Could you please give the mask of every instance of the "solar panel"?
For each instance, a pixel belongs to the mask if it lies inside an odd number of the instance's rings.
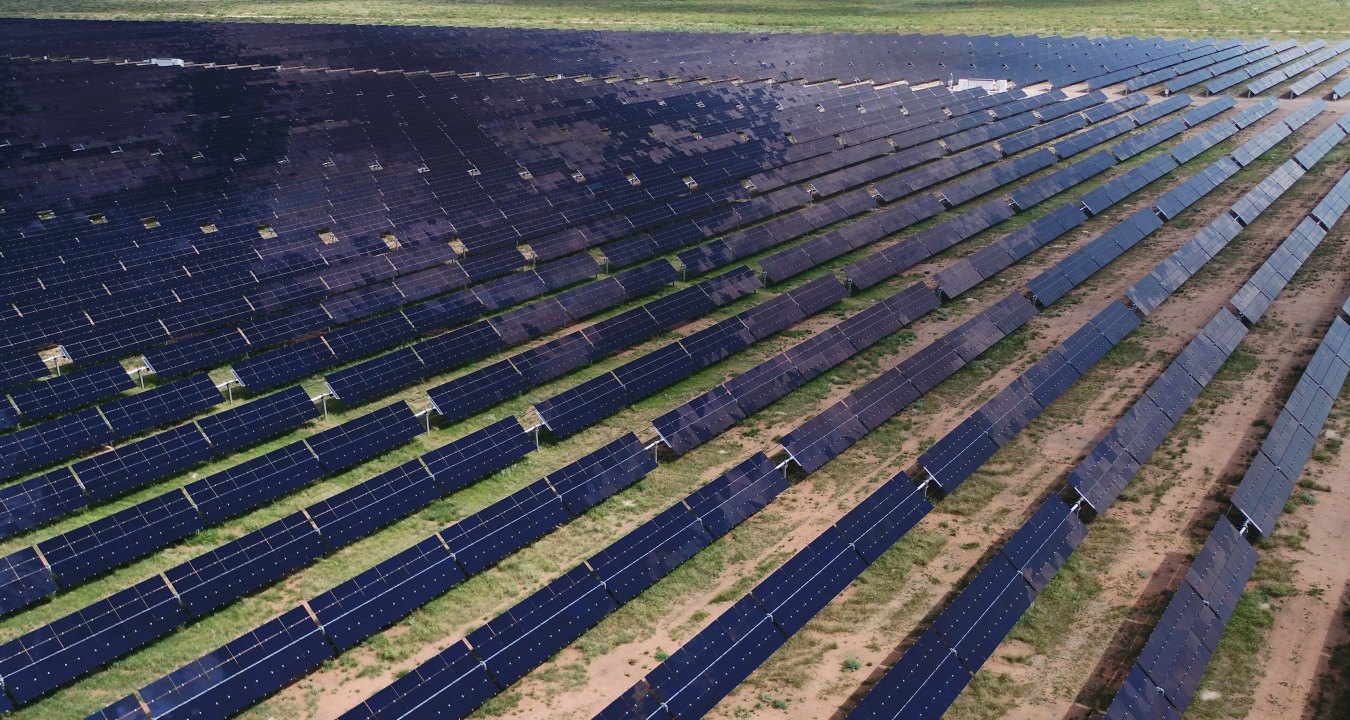
[[[514,493],[507,498],[442,530],[441,535],[461,568],[468,575],[476,574],[511,554],[569,519],[570,514],[560,497],[545,480],[540,480]]]
[[[315,337],[235,363],[231,366],[236,380],[242,385],[254,391],[265,391],[301,379],[325,369],[337,361],[323,338]]]
[[[423,663],[415,670],[399,678],[386,687],[372,695],[349,714],[357,718],[372,718],[404,715],[435,710],[462,717],[467,716],[481,704],[500,691],[483,665],[463,642],[458,642]]]
[[[52,573],[33,547],[25,547],[0,558],[0,613],[9,614],[16,610],[33,604],[44,598],[55,594],[58,588]]]
[[[382,473],[307,507],[305,511],[322,536],[330,551],[335,551],[427,505],[440,496],[440,489],[419,460],[415,459]]]
[[[833,405],[796,428],[782,438],[781,444],[793,460],[808,473],[815,471],[863,437],[868,431],[842,402]]]
[[[218,648],[211,653],[142,688],[139,694],[155,717],[175,714],[229,716],[242,711],[255,702],[307,673],[334,656],[333,648],[325,642],[322,631],[304,608],[295,608]]]
[[[198,424],[218,455],[226,455],[280,435],[318,417],[319,411],[302,387],[295,386],[282,391],[200,419]]]
[[[60,468],[0,489],[0,536],[10,537],[35,528],[87,506],[88,501],[83,489],[69,468]]]
[[[405,402],[400,401],[315,434],[306,439],[307,443],[330,474],[340,473],[403,444],[423,433],[425,429]]]
[[[214,525],[253,509],[324,477],[324,468],[303,442],[297,441],[189,484],[184,488],[207,524]]]
[[[61,585],[68,588],[85,582],[114,568],[128,563],[196,532],[204,527],[195,507],[182,491],[164,494],[42,542],[37,545]]]
[[[39,379],[49,375],[49,371],[44,361],[35,353],[21,353],[0,358],[0,391],[8,390],[30,381]]]
[[[557,437],[567,437],[588,427],[630,405],[633,401],[624,384],[612,373],[605,373],[575,387],[536,403],[535,407],[545,425]]]
[[[762,452],[756,454],[689,495],[685,502],[713,537],[721,537],[747,517],[756,512],[787,488],[787,482],[783,475]]]
[[[133,388],[136,384],[119,362],[113,361],[76,373],[63,375],[44,381],[30,384],[11,391],[10,398],[24,420],[29,422],[53,416],[118,394]]]
[[[72,680],[100,668],[131,650],[169,633],[187,621],[187,616],[174,593],[161,577],[156,576],[91,604],[79,611],[62,617],[14,639],[0,646],[0,669],[5,679],[5,688],[16,702],[24,705]]]
[[[297,512],[167,570],[164,575],[172,584],[183,604],[194,617],[200,618],[281,578],[322,556],[326,551],[321,536],[303,513]]]
[[[0,473],[7,477],[12,477],[44,466],[111,442],[114,437],[113,432],[96,408],[89,408],[65,416],[20,429],[8,434],[0,435],[0,456],[6,463],[0,463]]]

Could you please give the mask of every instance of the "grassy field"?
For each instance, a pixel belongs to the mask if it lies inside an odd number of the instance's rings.
[[[530,27],[587,29],[714,31],[941,32],[1047,34],[1282,37],[1331,39],[1350,35],[1350,26],[1344,23],[1346,0],[1019,0],[836,0],[823,3],[804,0],[459,0],[432,2],[413,0],[279,0],[0,0],[0,16],[18,17],[345,23]]]

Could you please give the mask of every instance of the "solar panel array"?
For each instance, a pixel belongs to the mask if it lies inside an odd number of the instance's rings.
[[[856,706],[849,718],[941,717],[1089,531],[1087,525],[1057,495],[1052,495],[981,570]],[[1255,562],[1255,552],[1226,520],[1221,521],[1170,607],[1159,632],[1155,632],[1108,717],[1179,717],[1189,701]],[[1136,473],[1246,335],[1246,326],[1228,311],[1221,309],[1174,363],[1156,381],[1068,478],[1078,497],[1100,513],[1107,510],[1121,489]],[[958,446],[979,448],[980,443],[966,440],[979,430],[982,410],[942,440],[955,455]],[[1120,326],[1125,333],[1140,321],[1136,313],[1116,304],[1134,323]],[[1090,345],[1073,336],[1059,347]],[[1021,383],[1036,371],[1035,367],[1013,385]],[[1003,405],[997,397],[985,407]]]
[[[1249,95],[1256,95],[1302,74],[1307,74],[1289,87],[1289,97],[1297,97],[1350,66],[1350,58],[1335,59],[1350,51],[1350,42],[1342,42],[1333,47],[1324,47],[1285,67],[1276,69],[1258,77],[1246,86],[1246,90]],[[1327,63],[1321,67],[1313,68],[1322,63]]]
[[[1215,94],[1258,76],[1276,68],[1287,67],[1291,63],[1310,54],[1324,49],[1326,45],[1325,41],[1317,40],[1304,45],[1298,45],[1261,60],[1215,78],[1205,83],[1205,90],[1211,94]]]
[[[1162,615],[1106,713],[1106,718],[1179,717],[1188,707],[1258,560],[1256,551],[1245,535],[1248,529],[1269,536],[1296,481],[1310,457],[1313,440],[1317,437],[1345,380],[1350,361],[1350,325],[1336,317],[1233,495],[1233,505],[1245,521],[1241,530],[1221,516]]]
[[[101,503],[174,475],[211,458],[220,458],[298,427],[318,416],[318,410],[303,389],[294,387],[131,443],[0,489],[0,536],[11,537],[95,504]],[[213,398],[204,383],[197,383],[199,404],[204,405]]]
[[[349,408],[488,359],[488,364],[431,389],[432,411],[450,424],[576,370],[964,204],[972,207],[847,266],[844,278],[868,288],[1234,107],[1230,97],[1188,110],[1190,97],[1108,99],[1099,89],[1156,73],[1218,75],[1327,55],[1316,48],[1227,41],[880,35],[844,52],[836,37],[739,37],[375,27],[127,24],[111,35],[95,24],[5,20],[0,47],[7,97],[44,96],[43,106],[8,115],[6,210],[0,214],[0,390],[0,477],[29,477],[0,490],[0,535],[14,536],[299,428],[320,412],[299,385],[207,416],[223,395],[205,371],[227,371],[251,394],[322,375],[327,397]],[[379,474],[362,466],[431,429],[399,402],[35,542],[0,561],[0,612],[16,612],[339,473],[364,473],[353,486],[0,646],[2,702],[25,705],[521,459],[537,441],[513,417]],[[1016,291],[781,438],[782,465],[758,453],[355,709],[353,717],[475,708],[786,489],[785,463],[812,472],[1036,315],[1036,305]],[[654,467],[652,448],[631,433],[108,706],[101,717],[223,716],[237,713],[636,481]],[[924,491],[901,473],[872,508],[852,514],[710,628],[679,671],[648,690],[688,715],[730,689],[930,508]],[[849,285],[827,273],[535,404],[552,436],[569,436],[843,300]],[[655,420],[661,442],[685,452],[938,307],[941,297],[925,282],[894,293]],[[954,297],[1176,167],[1169,157],[1123,173],[1087,202],[1067,203],[937,277],[937,290]],[[1040,94],[915,87],[954,68],[1051,86]],[[1077,338],[1066,363],[1089,364],[1134,315],[1116,304],[1093,337]],[[1245,111],[1189,145],[1198,155],[1262,115]],[[936,446],[921,471],[934,492],[964,479],[943,464]],[[121,364],[135,354],[155,381],[137,393]],[[866,66],[871,83],[788,83],[799,78],[845,79]],[[127,111],[92,118],[77,109],[111,101]],[[1189,188],[1202,195],[1230,176],[1216,171]],[[563,329],[626,304],[630,308],[570,333]],[[84,62],[152,54],[178,61]],[[1087,81],[1091,91],[1070,99],[1058,86]],[[1024,181],[1082,153],[1085,159],[1029,183]],[[58,351],[55,379],[42,356]]]

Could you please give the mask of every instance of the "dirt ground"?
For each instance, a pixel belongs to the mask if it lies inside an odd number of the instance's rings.
[[[1347,168],[1345,158],[1306,177],[1191,283],[1154,313],[1130,338],[1131,353],[1095,369],[922,522],[714,711],[712,717],[810,718],[840,716],[860,695],[862,685],[896,660],[959,583],[1022,522],[1220,307]],[[1273,420],[1288,389],[1286,378],[1306,361],[1334,311],[1350,292],[1350,252],[1343,227],[1329,236],[1313,260],[1242,346],[1256,361],[1244,375],[1216,380],[1199,403],[1203,414],[1178,429],[1140,479],[1145,491],[1119,503],[1093,525],[1090,574],[1101,587],[1052,636],[1048,653],[1018,639],[1003,643],[981,676],[1008,675],[1018,687],[1002,718],[1086,718],[1085,700],[1123,678],[1122,651],[1138,647],[1161,608],[1160,596],[1180,582],[1191,554],[1204,539],[1203,521],[1220,510],[1219,491],[1241,474],[1263,431],[1254,421]],[[1016,350],[953,378],[819,471],[803,479],[720,543],[730,545],[726,562],[704,581],[664,593],[651,590],[593,632],[627,639],[608,643],[583,639],[538,669],[478,714],[516,718],[584,718],[592,716],[886,479],[911,465],[921,451],[1140,278],[1279,163],[1244,172],[1018,331]],[[1279,605],[1251,717],[1306,715],[1307,697],[1326,664],[1326,648],[1340,641],[1338,617],[1350,591],[1345,454],[1316,471],[1334,488],[1296,516],[1308,533],[1302,550],[1280,549],[1298,561],[1298,587],[1325,589],[1288,598]],[[837,367],[828,384],[802,400],[803,389],[674,464],[696,456],[701,480],[710,479],[756,450],[777,450],[776,437],[1023,284],[1031,277],[1205,165],[1195,162],[912,326],[914,342]],[[413,657],[377,664],[364,649],[351,662],[332,664],[283,693],[295,702],[308,695],[314,718],[333,718],[460,637],[460,633],[427,645]],[[1304,142],[1339,118],[1344,108],[1334,106],[1276,151]],[[1283,103],[1281,111],[1235,138],[1244,141],[1308,100]],[[813,330],[836,322],[839,315],[827,311],[807,322]],[[944,256],[912,271],[921,277],[952,262]],[[631,421],[642,424],[670,408],[660,406]],[[479,622],[515,601],[504,597]]]

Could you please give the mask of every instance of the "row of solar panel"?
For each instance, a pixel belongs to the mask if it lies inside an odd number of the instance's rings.
[[[412,362],[412,354],[404,353],[405,358],[399,358],[401,362],[393,363],[406,372],[406,367],[416,367],[416,363]],[[347,378],[362,377],[369,376],[369,373],[360,373],[360,376],[354,371],[347,371]],[[385,358],[380,362],[389,362],[391,358]],[[342,397],[342,393],[339,392],[339,397]],[[320,357],[324,354],[321,352]]]
[[[972,678],[1086,536],[1088,529],[1058,496],[1050,496],[1029,520],[1011,537],[916,641],[866,694],[849,715],[850,720],[885,718],[935,718],[941,716]]]
[[[818,176],[826,177],[851,165],[859,164],[896,151],[930,146],[935,139],[993,120],[986,110],[995,106],[1019,101],[1027,97],[1022,90],[1014,90],[1002,93],[989,94],[898,118],[886,116],[865,123],[854,117],[852,128],[840,128],[821,137],[803,142],[797,131],[792,133],[795,144],[785,152],[788,164],[750,176],[749,181],[759,192],[765,193]],[[841,140],[849,145],[841,150],[839,144]],[[940,155],[942,147],[933,145]]]
[[[1087,219],[1084,209],[1093,214],[1098,214],[1134,192],[1176,168],[1178,163],[1168,155],[1163,155],[1129,171],[1087,194],[1077,203],[1068,203],[938,273],[935,278],[944,294],[953,297],[966,291],[1035,250],[1044,246]],[[1110,156],[1099,153],[1059,172],[1038,180],[1021,195],[1021,202],[1036,202],[1042,194],[1057,192],[1060,186],[1081,181],[1104,170],[1115,163]],[[1172,131],[1155,135],[1151,130],[1130,139],[1144,141],[1149,147],[1177,133]],[[1194,117],[1208,119],[1232,104],[1230,100],[1212,102],[1220,107],[1214,112],[1207,107]],[[1190,103],[1188,98],[1175,98],[1173,111]],[[1180,118],[1171,122],[1184,129],[1186,125]],[[1014,192],[1014,202],[1018,202],[1019,194]]]
[[[1319,100],[1293,112],[1280,123],[1276,124],[1244,143],[1232,153],[1233,159],[1245,167],[1266,150],[1283,140],[1327,107],[1324,101]]]
[[[51,420],[32,425],[0,436],[0,480],[16,477],[76,456],[89,450],[140,434],[149,429],[163,426],[189,418],[223,402],[224,398],[211,379],[205,373],[176,381]]]
[[[976,412],[921,454],[918,461],[930,480],[948,493],[953,491],[1103,357],[1140,323],[1139,317],[1118,300],[1110,305],[1045,355]]]
[[[1025,211],[1043,200],[1086,180],[1113,166],[1116,161],[1108,152],[1098,152],[1063,169],[1021,186],[1011,192],[1011,206],[998,199],[990,200],[957,217],[921,232],[892,246],[845,267],[844,272],[854,285],[861,288],[869,287],[910,267],[918,262],[1000,222],[1013,214],[1012,206]],[[958,276],[964,283],[978,283],[979,270],[971,264],[950,270],[953,278],[952,290],[956,292]],[[1134,128],[1129,118],[1122,118],[1123,123],[1096,139],[1101,142]],[[997,263],[1006,251],[989,250],[987,260]],[[1035,231],[1021,230],[1024,235]],[[1010,238],[1024,237],[1015,233]],[[1174,103],[1174,109],[1182,104]]]
[[[600,274],[598,265],[587,255],[577,254],[521,272],[443,295],[469,281],[447,266],[416,272],[397,281],[402,309],[395,308],[390,315],[357,321],[335,332],[336,321],[318,305],[292,306],[276,319],[252,318],[248,324],[170,345],[145,353],[145,365],[159,376],[171,377],[189,371],[216,366],[246,354],[256,354],[274,346],[319,332],[330,334],[329,352],[341,351],[343,361],[381,349],[398,337],[444,329],[482,313],[505,308]],[[257,366],[258,383],[277,362],[266,361],[271,352],[253,357],[247,365]],[[410,329],[394,323],[402,315]]]
[[[1085,85],[1090,89],[1098,89],[1125,82],[1156,72],[1163,68],[1178,66],[1206,55],[1211,55],[1238,44],[1240,41],[1231,39],[1210,44],[1202,48],[1198,47],[1172,54],[1168,57],[1152,59],[1137,65],[1124,67],[1087,80]]]
[[[50,370],[40,356],[36,353],[6,353],[4,357],[0,357],[0,391],[5,391],[32,381],[41,379],[50,375]]]
[[[1288,40],[1264,47],[1256,48],[1236,57],[1213,64],[1203,69],[1188,73],[1168,81],[1163,84],[1165,94],[1175,93],[1237,69],[1257,63],[1280,52],[1298,46],[1296,41]]]
[[[943,612],[928,631],[877,684],[850,717],[936,717],[944,711],[993,652],[1087,531],[1060,498],[1053,496]],[[1221,311],[1069,478],[1070,485],[1099,512],[1104,511],[1184,412],[1245,335],[1246,327],[1227,311]],[[1208,545],[1187,579],[1195,593],[1202,593],[1204,612],[1230,615],[1245,581],[1255,563],[1255,553],[1224,520],[1231,535]],[[927,451],[937,459],[919,462],[932,475],[931,465],[958,469],[957,480],[969,474],[962,457],[974,453],[976,467],[998,448],[980,453],[977,437],[1004,432],[1000,423],[987,419],[996,416],[1010,418],[1013,433],[1029,420],[1026,403],[1010,403],[1001,394],[969,420]],[[1175,632],[1157,633],[1141,663],[1170,687],[1188,687],[1191,693],[1205,667],[1194,648]],[[1028,546],[1020,538],[1038,536],[1038,529],[1062,524],[1061,518],[1071,518],[1072,531],[1047,537],[1038,546],[1055,560],[1041,566],[1041,572],[1023,576],[1031,590],[1015,581],[1018,565],[1013,555]],[[1097,319],[1110,314],[1119,319],[1117,342],[1140,321],[1138,317],[1118,301]],[[1090,327],[1086,326],[1063,346],[1081,345],[1089,357],[1105,354],[1091,351],[1092,342],[1075,339]],[[1110,474],[1123,480],[1105,492],[1099,484]],[[1015,382],[1004,394],[1029,395],[1025,383],[1020,389]],[[1198,356],[1207,350],[1217,358],[1209,362]],[[943,653],[961,662],[942,663]],[[1018,383],[1038,373],[1034,366]],[[1124,717],[1153,717],[1161,715],[1120,715]]]
[[[433,406],[448,422],[463,419],[569,372],[639,343],[751,293],[762,285],[748,267],[741,267],[648,303],[432,388],[427,393]]]
[[[1073,470],[1068,479],[1070,486],[1099,513],[1107,509],[1156,449],[1247,333],[1240,320],[1226,310],[1220,310],[1207,325],[1082,462]]]
[[[612,76],[626,79],[657,78],[674,81],[739,79],[784,81],[798,79],[817,81],[848,76],[858,64],[835,59],[804,75],[798,65],[803,57],[818,55],[831,59],[843,49],[828,38],[779,40],[774,35],[751,41],[719,40],[682,50],[678,64],[669,58],[674,37],[663,33],[648,33],[622,45],[562,34],[515,30],[493,31],[474,29],[450,34],[426,28],[377,29],[357,26],[334,42],[331,32],[319,40],[312,35],[285,40],[254,31],[244,33],[243,49],[224,54],[197,51],[180,31],[168,30],[176,57],[239,66],[370,69],[445,72],[468,66],[496,76],[552,72],[560,69],[533,56],[539,52],[568,57],[560,77]],[[1022,36],[904,35],[861,52],[868,64],[886,69],[876,83],[905,79],[916,82],[938,79],[951,64],[972,65],[975,76],[990,77],[1011,71],[1020,83],[1031,84],[1044,80],[1067,84],[1122,66],[1167,59],[1183,50],[1212,45],[1218,41],[1145,41],[1137,38],[1097,39]],[[100,57],[139,57],[135,48],[152,36],[148,24],[130,38],[91,41],[89,31],[68,54]],[[10,44],[16,54],[58,57],[63,47],[12,32],[20,38]],[[394,56],[369,50],[373,46],[402,48]],[[522,48],[493,57],[495,48]],[[755,62],[736,61],[741,53],[755,58]],[[746,45],[736,56],[728,57],[729,49]],[[188,25],[207,33],[211,26]],[[522,58],[526,47],[536,52]]]
[[[768,458],[759,452],[602,550],[454,645],[376,693],[342,717],[349,718],[403,717],[433,706],[443,715],[464,716],[563,648],[595,624],[766,505],[788,487],[784,477]]]
[[[869,144],[868,150],[845,150],[838,164],[845,164],[869,152],[882,157],[818,178],[817,193],[827,195],[940,156],[942,148],[932,141],[950,134],[960,128],[991,122],[990,113],[1002,107],[1022,111],[1052,102],[1053,98],[1042,97],[1015,99],[1010,96],[1006,104],[988,104],[989,112],[968,114],[902,132],[885,141],[878,140]],[[751,180],[759,190],[768,190],[768,195],[751,202],[753,208],[769,202],[776,213],[807,205],[811,199],[810,195],[798,188],[785,186],[785,182],[794,178],[802,181],[817,171],[839,167],[832,159],[801,162],[798,169],[766,177],[754,176]],[[715,233],[705,232],[699,237],[690,236],[681,239],[681,244],[648,244],[639,239],[600,247],[613,264],[619,257],[626,264],[689,245]],[[718,232],[730,230],[766,216],[760,215],[733,224],[717,227]],[[748,208],[738,203],[736,213],[744,216]],[[927,141],[925,147],[914,147]],[[902,151],[894,155],[888,154],[897,150]]]
[[[644,677],[618,697],[595,717],[607,720],[701,718],[781,646],[932,508],[924,493],[902,473],[884,483],[853,510],[821,534]]]
[[[1127,91],[1133,92],[1193,73],[1240,56],[1254,49],[1268,45],[1267,41],[1252,41],[1245,43],[1235,43],[1209,54],[1170,66],[1166,66],[1126,81],[1125,86]]]
[[[657,465],[638,439],[630,433],[443,530],[194,661],[146,686],[123,702],[143,704],[150,712],[133,716],[159,718],[193,714],[232,715],[280,689],[327,659],[342,653],[409,614],[418,607],[533,542],[648,474]],[[501,469],[533,449],[533,444],[513,418],[455,442],[462,457],[456,471],[470,482]]]
[[[952,331],[912,355],[874,380],[784,436],[780,442],[792,460],[808,472],[813,472],[854,444],[867,433],[891,417],[915,398],[931,389],[1037,314],[1035,307],[1019,293],[1012,293]]]
[[[846,288],[831,275],[825,275],[688,337],[638,357],[605,374],[537,403],[535,409],[552,432],[558,435],[570,435],[625,407],[676,383],[728,356],[840,301],[848,294]],[[803,353],[800,359],[804,362],[811,358],[811,353]]]
[[[1309,217],[1316,221],[1322,228],[1329,231],[1345,212],[1350,203],[1350,184],[1343,177],[1314,208],[1309,214]],[[1343,122],[1340,127],[1350,135],[1350,123]]]
[[[1214,78],[1205,84],[1206,91],[1210,94],[1216,94],[1245,81],[1304,57],[1310,53],[1324,49],[1327,44],[1322,40],[1315,40],[1305,45],[1297,45],[1274,55]],[[1304,69],[1322,60],[1317,60],[1300,69]]]
[[[1274,70],[1248,84],[1246,90],[1249,95],[1256,95],[1312,69],[1317,65],[1334,59],[1350,50],[1350,42],[1343,42],[1333,47],[1323,49],[1285,68]],[[1322,82],[1350,66],[1350,57],[1329,63],[1309,73],[1292,85],[1289,90],[1289,97],[1298,97]]]
[[[459,488],[460,477],[438,475],[439,451],[431,452],[171,568],[156,577],[0,645],[0,668],[6,692],[18,703],[26,703],[168,633],[189,619],[198,619],[277,580],[295,570]],[[39,545],[61,584],[85,580],[329,475],[339,473],[404,444],[424,431],[407,405],[401,402],[310,437],[304,450],[297,445],[190,485],[182,492],[174,491]],[[163,616],[150,617],[127,610],[148,594],[167,592]],[[44,594],[56,592],[50,584]]]
[[[0,608],[5,614],[34,603],[51,594],[80,585],[115,568],[130,563],[202,529],[232,519],[323,478],[337,474],[404,443],[422,432],[422,427],[406,404],[399,403],[354,419],[179,488],[174,489],[14,553],[3,562],[11,568],[41,554],[46,566],[41,574],[28,576],[6,575],[0,582]],[[126,487],[111,487],[106,483],[65,489],[62,476],[19,495],[6,496],[15,510],[27,514],[15,518],[15,524],[37,517],[59,516],[85,506],[76,491],[84,490],[92,501],[105,501],[146,482],[132,473],[145,466],[108,463],[108,478],[127,477]],[[263,410],[274,422],[294,424],[317,415],[317,410],[298,387]],[[146,463],[159,461],[174,469],[200,461],[211,452],[203,438],[189,445],[154,448],[169,454],[140,455],[130,458]],[[258,414],[249,412],[229,418],[230,423],[254,420]]]
[[[1340,318],[1336,318],[1290,396],[1233,496],[1233,504],[1260,534],[1270,536],[1322,430],[1332,406],[1340,392],[1350,368],[1350,325]]]
[[[336,364],[348,362],[408,341],[416,337],[455,326],[491,311],[510,307],[598,274],[599,267],[592,258],[583,254],[563,261],[565,265],[552,272],[527,271],[508,275],[474,288],[462,290],[409,308],[376,317],[235,363],[232,370],[238,382],[252,389],[267,389],[314,374]],[[584,294],[589,285],[560,293],[558,300]],[[457,283],[448,283],[440,287],[427,287],[430,294],[457,287]]]
[[[334,396],[350,406],[362,403],[440,373],[450,371],[504,349],[521,344],[564,326],[627,301],[655,292],[678,279],[678,272],[667,261],[656,261],[524,306],[495,317],[464,326],[445,334],[422,340],[402,349],[364,361],[325,376],[326,387]],[[459,313],[462,307],[448,298],[446,312]]]
[[[29,423],[64,413],[114,396],[132,389],[135,384],[130,374],[118,363],[114,361],[49,379],[20,386],[10,391],[8,397],[0,396],[0,431],[11,429],[20,423]]]
[[[869,308],[766,360],[653,420],[653,424],[662,442],[676,453],[683,454],[702,444],[864,349],[936,308],[938,304],[936,296],[921,282],[879,301]]]
[[[936,214],[943,209],[932,196],[922,195],[876,214],[877,218],[869,223],[846,227],[766,258],[760,263],[771,281],[778,281],[806,268],[863,246]],[[762,230],[758,228],[679,254],[681,261],[689,269],[700,272],[728,264],[809,232],[810,225],[802,223],[797,235],[787,236],[777,226]],[[950,204],[957,204],[994,188],[997,181],[1012,182],[1014,173],[1023,177],[1046,167],[1054,158],[1046,150],[993,167],[971,176],[958,185],[943,190],[944,199]],[[975,167],[959,161],[961,156],[957,156],[940,171],[925,176],[924,180],[936,183]],[[1132,129],[1134,125],[1125,119],[1126,126],[1109,128],[1107,133],[1098,135],[1101,141]],[[872,205],[858,192],[856,202],[849,202],[861,212]],[[977,151],[969,156],[974,160],[995,161],[997,156]],[[1112,109],[1112,114],[1137,106],[1136,102],[1115,101],[1121,105]],[[904,181],[916,191],[928,186],[918,179]],[[1002,207],[990,207],[987,211],[1000,219],[1007,214]],[[925,237],[952,237],[933,232],[926,232]]]
[[[753,590],[735,606],[600,713],[599,718],[701,717],[828,603],[932,508],[924,493],[902,472],[875,492]],[[808,436],[811,428],[829,425],[842,408],[858,412],[856,420],[864,423],[863,435],[931,387],[930,383],[948,376],[956,368],[942,368],[933,379],[913,370],[914,382],[894,376],[902,366],[885,374],[784,437],[785,447],[797,436]],[[956,346],[982,338],[986,343],[1027,321],[1035,310],[1015,293],[1002,303],[1008,311],[1021,305],[1021,313],[987,313],[1005,323],[988,332],[989,317],[978,317],[914,356],[919,358],[934,348]],[[1099,319],[1121,337],[1139,321],[1119,302],[1116,310],[1104,313]],[[724,626],[743,626],[747,612],[765,631],[756,636],[724,632]],[[1045,541],[1039,536],[1021,538],[1018,558],[1037,553]],[[1027,581],[1044,585],[1045,568],[1030,569]],[[1053,498],[1067,515],[1068,510],[1058,498]],[[810,472],[819,466],[814,463],[803,467]]]
[[[1312,72],[1291,85],[1288,92],[1291,98],[1300,97],[1316,87],[1338,75],[1350,66],[1350,58],[1341,58],[1328,63]],[[1335,48],[1339,50],[1343,43]]]
[[[1253,221],[1306,172],[1295,160],[1289,160],[1264,179],[1236,203],[1228,213],[1217,218],[1160,264],[1147,276],[1138,281],[1127,290],[1127,295],[1134,306],[1147,315],[1222,249],[1248,224]],[[1255,295],[1242,295],[1244,302],[1257,300]]]
[[[1257,553],[1236,528],[1224,518],[1220,518],[1201,551],[1194,560],[1182,584],[1173,596],[1104,717],[1113,720],[1136,718],[1180,718],[1193,698],[1209,661],[1216,650],[1239,597],[1257,562]]]
[[[1033,297],[1042,308],[1057,300],[1096,271],[1134,246],[1161,226],[1164,220],[1170,220],[1202,198],[1241,169],[1231,159],[1224,157],[1184,181],[1158,199],[1152,208],[1141,209],[1046,270],[1027,283]],[[1191,159],[1237,130],[1232,124],[1218,126],[1224,133],[1205,133],[1174,147],[1174,155],[1183,145]],[[1197,244],[1184,246],[1175,259],[1193,272],[1223,244]],[[1154,289],[1147,279],[1139,281],[1153,289],[1155,299],[1160,297],[1161,285]],[[1201,235],[1209,239],[1212,229],[1206,228]],[[1211,252],[1201,252],[1205,247]]]
[[[8,538],[78,511],[90,505],[106,502],[130,491],[177,474],[212,457],[220,458],[298,427],[318,415],[318,411],[302,388],[296,387],[183,425],[0,489],[0,537]]]
[[[705,181],[705,185],[711,185],[710,177],[706,179],[710,181]],[[683,184],[680,184],[680,189],[683,193]],[[670,165],[670,163],[667,164]],[[387,190],[386,191],[387,193]],[[471,238],[470,239],[471,241]]]

